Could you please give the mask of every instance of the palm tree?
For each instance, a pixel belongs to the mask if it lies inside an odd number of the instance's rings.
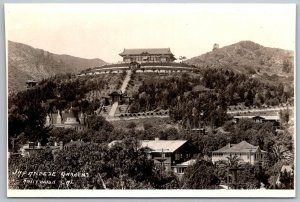
[[[235,153],[233,156],[231,155],[227,157],[226,157],[228,161],[227,162],[227,166],[231,168],[237,168],[239,165],[239,155],[238,157]]]
[[[283,145],[278,144],[274,144],[276,145],[273,145],[272,150],[273,157],[275,158],[277,162],[283,160],[291,160],[292,156],[291,152]]]

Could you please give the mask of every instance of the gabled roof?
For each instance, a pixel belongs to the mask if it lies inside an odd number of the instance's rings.
[[[165,54],[169,55],[169,54],[173,55],[170,49],[171,48],[152,48],[150,49],[124,49],[122,53],[118,54],[121,56],[132,55],[149,54],[156,55],[156,54],[160,55],[161,54]]]
[[[161,153],[163,149],[164,154],[165,153],[172,153],[175,151],[187,142],[187,140],[161,140],[155,139],[157,140],[140,140],[140,148],[147,148],[152,152],[157,152]],[[108,144],[108,147],[111,147],[118,143],[120,143],[123,141],[121,140],[114,140]]]
[[[235,116],[232,118],[239,119],[248,119],[246,118],[253,119],[257,119],[272,120],[279,120],[279,117],[277,116]]]
[[[245,141],[243,141],[237,144],[228,144],[224,147],[218,150],[212,152],[215,153],[251,153],[249,152],[253,153],[257,152],[259,150],[264,153],[266,151],[260,150],[259,146],[256,146],[252,145]]]
[[[140,143],[141,143],[141,147],[147,147],[151,149],[153,153],[154,152],[162,152],[162,149],[164,153],[172,153],[175,151],[187,142],[187,140],[141,140]]]

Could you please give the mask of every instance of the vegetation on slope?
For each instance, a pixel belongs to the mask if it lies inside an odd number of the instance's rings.
[[[25,44],[8,41],[8,86],[9,92],[17,92],[26,89],[26,80],[33,79],[39,81],[43,79],[57,74],[70,73],[79,73],[81,70],[100,65],[105,64],[104,60],[98,59],[87,59],[66,55],[62,55],[54,54],[44,50],[34,48]]]

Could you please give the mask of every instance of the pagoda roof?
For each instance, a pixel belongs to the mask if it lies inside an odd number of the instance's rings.
[[[159,54],[166,55],[171,55],[169,54],[173,55],[170,49],[171,48],[152,48],[148,49],[146,48],[144,49],[124,49],[122,53],[118,54],[121,56],[132,55],[140,55],[144,54],[157,55],[161,55]]]

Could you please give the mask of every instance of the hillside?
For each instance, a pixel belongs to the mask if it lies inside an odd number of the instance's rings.
[[[244,73],[252,75],[254,77],[258,77],[264,78],[269,80],[273,79],[274,80],[280,79],[284,81],[292,80],[294,72],[293,66],[294,64],[294,51],[265,47],[253,42],[249,41],[241,41],[241,42],[220,48],[216,48],[212,51],[196,57],[194,57],[185,61],[186,63],[194,65],[200,68],[228,68],[240,73]]]
[[[40,49],[34,48],[25,44],[8,41],[8,88],[9,92],[16,92],[22,90],[26,88],[25,82],[30,79],[39,80],[61,73],[77,73],[85,69],[105,64],[104,60],[98,59],[87,59],[65,55],[60,55],[56,54]]]

